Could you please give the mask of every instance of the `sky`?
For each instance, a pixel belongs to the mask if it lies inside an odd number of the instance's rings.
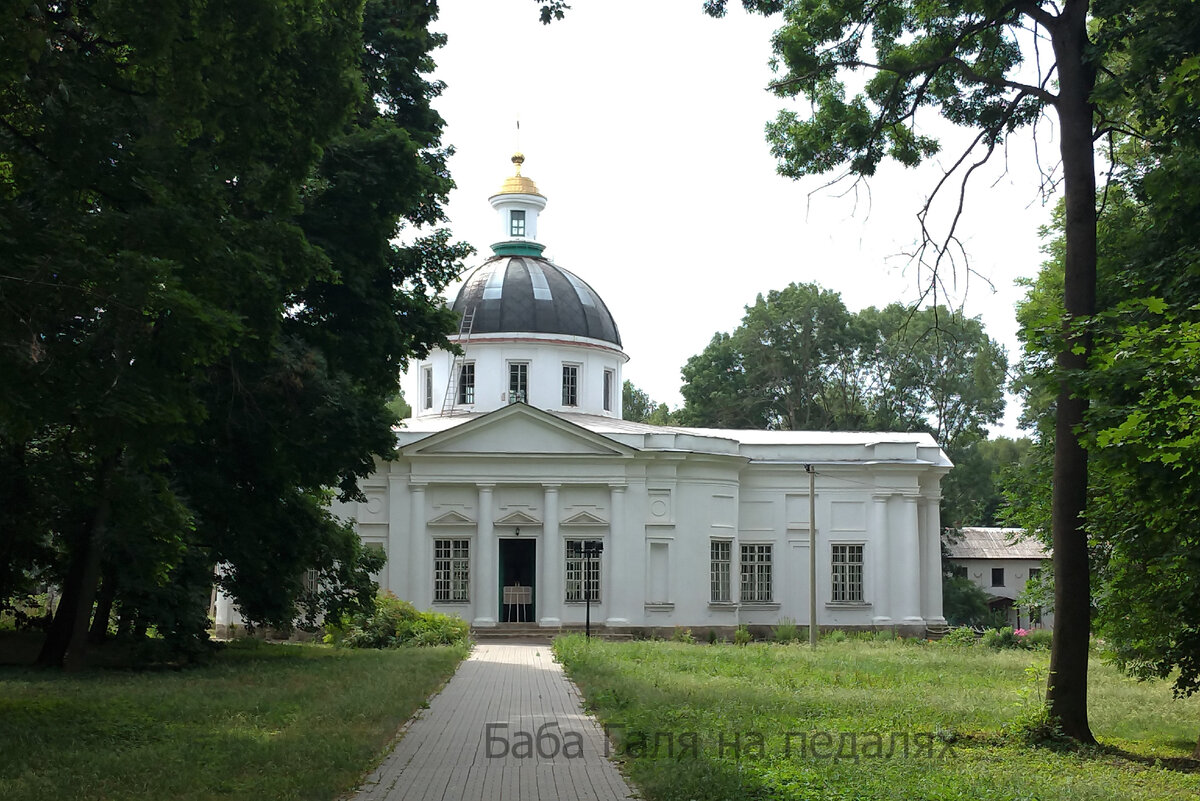
[[[779,176],[763,128],[784,107],[805,113],[804,101],[770,95],[770,38],[779,20],[746,15],[735,2],[724,20],[704,16],[700,0],[576,0],[565,20],[542,26],[533,0],[444,0],[434,30],[448,35],[447,45],[434,53],[436,78],[447,85],[435,106],[447,121],[442,140],[457,150],[448,164],[456,184],[446,208],[452,233],[479,251],[466,265],[473,267],[489,256],[500,227],[487,200],[513,171],[510,157],[517,148],[526,155],[523,171],[549,200],[537,232],[547,257],[591,283],[613,312],[629,357],[623,377],[672,408],[682,405],[680,368],[720,331],[732,331],[757,295],[799,281],[837,290],[850,310],[918,300],[929,276],[907,257],[920,238],[916,213],[971,134],[951,127],[931,111],[917,120],[920,129],[943,137],[943,154],[916,170],[887,163],[858,191],[826,186],[832,175],[793,180]],[[1006,347],[1012,363],[1019,353],[1013,305],[1024,295],[1016,279],[1035,276],[1042,260],[1039,228],[1048,222],[1054,199],[1043,197],[1037,162],[1053,165],[1058,147],[1049,125],[1036,132],[1023,132],[972,178],[959,230],[970,264],[943,274],[949,303],[982,318],[989,335]],[[934,230],[944,232],[959,185],[953,183],[932,215]],[[1005,419],[992,433],[1016,436],[1019,403],[1010,396]]]

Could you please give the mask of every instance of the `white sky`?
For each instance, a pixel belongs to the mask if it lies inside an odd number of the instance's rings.
[[[768,94],[770,37],[779,20],[747,16],[733,0],[728,18],[716,21],[702,14],[701,0],[576,0],[565,20],[542,27],[533,0],[443,0],[440,18],[432,28],[449,36],[448,45],[433,54],[447,91],[435,104],[448,123],[442,140],[458,149],[449,166],[457,185],[447,210],[454,235],[478,248],[471,267],[489,256],[500,227],[487,199],[511,172],[518,116],[525,173],[550,201],[539,219],[539,236],[550,259],[576,273],[599,291],[617,320],[629,360],[623,376],[671,408],[681,405],[679,369],[719,331],[733,330],[756,294],[797,282],[815,282],[839,292],[850,310],[917,299],[920,279],[903,252],[911,250],[920,236],[915,214],[941,174],[937,162],[913,171],[887,163],[869,183],[870,196],[840,197],[819,175],[799,182],[777,176],[763,128],[788,102]],[[1015,137],[1007,161],[975,173],[960,229],[973,269],[995,284],[959,273],[952,302],[979,316],[1014,361],[1018,352],[1013,305],[1023,295],[1013,280],[1035,275],[1041,260],[1038,228],[1049,220],[1050,207],[1041,202],[1030,134]],[[941,161],[955,159],[963,133],[949,129]],[[1015,435],[1018,403],[1010,397],[1005,423],[994,432]],[[1057,146],[1043,127],[1042,161],[1054,162]],[[946,130],[931,111],[923,122]],[[944,196],[948,204],[958,196],[955,183]]]

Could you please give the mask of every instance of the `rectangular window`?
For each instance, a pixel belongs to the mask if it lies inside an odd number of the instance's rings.
[[[772,544],[744,544],[740,546],[741,578],[741,602],[746,603],[755,603],[772,602]]]
[[[613,411],[613,394],[615,379],[615,374],[613,370],[604,370],[603,389],[603,410],[608,411]]]
[[[834,602],[855,603],[863,602],[863,555],[864,547],[860,545],[842,545],[834,544],[832,548],[831,578],[832,592],[831,600]]]
[[[952,565],[952,575],[956,578],[968,578],[968,568],[963,565]]]
[[[710,601],[720,603],[732,601],[731,588],[732,560],[732,543],[728,541],[714,540],[710,544]]]
[[[578,406],[578,381],[579,365],[563,364],[563,370],[562,393],[562,406]]]
[[[422,371],[423,389],[423,408],[427,410],[433,408],[433,371],[431,366],[425,366]]]
[[[475,403],[475,366],[473,362],[468,362],[461,365],[459,377],[457,404],[468,405]]]
[[[525,228],[526,214],[524,210],[512,210],[510,220],[510,236],[525,236]]]
[[[1005,572],[1004,568],[992,568],[992,587],[1001,587],[1005,586]]]
[[[1030,568],[1028,572],[1028,582],[1035,582],[1040,578],[1041,568]]]
[[[521,402],[528,403],[528,363],[522,362],[509,362],[509,388],[508,399],[510,403]]]
[[[435,539],[434,544],[434,600],[440,602],[464,602],[469,600],[469,539]]]
[[[670,602],[669,577],[669,544],[665,542],[654,542],[649,544],[649,560],[648,571],[649,575],[647,601],[653,603],[666,603]]]
[[[583,548],[585,542],[601,542],[598,540],[567,540],[565,559],[565,601],[585,601],[584,590],[594,603],[600,600],[601,557],[598,555],[585,559]]]

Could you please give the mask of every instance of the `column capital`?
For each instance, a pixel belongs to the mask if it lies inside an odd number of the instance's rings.
[[[557,492],[562,485],[557,483],[544,483],[540,486],[546,491],[552,491]]]
[[[424,492],[429,484],[424,481],[414,481],[410,479],[408,484],[412,492]]]
[[[496,487],[496,483],[476,483],[476,487],[479,491],[484,492],[490,492]]]
[[[617,493],[621,493],[625,492],[627,488],[627,484],[610,484],[609,487],[612,492]]]

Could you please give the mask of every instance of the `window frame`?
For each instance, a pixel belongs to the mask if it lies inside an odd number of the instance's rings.
[[[773,543],[739,543],[739,601],[744,604],[774,603],[773,586],[774,551]]]
[[[612,412],[614,409],[614,394],[613,390],[615,386],[615,370],[607,368],[603,370],[603,407],[604,411]]]
[[[603,543],[603,539],[595,537],[582,537],[564,539],[564,575],[563,596],[566,603],[585,603],[587,599],[583,594],[587,586],[594,588],[594,596],[590,599],[594,604],[602,601],[603,556],[588,560],[583,557],[583,544],[589,542]],[[583,576],[588,561],[591,561],[591,575]]]
[[[423,410],[431,410],[433,407],[433,399],[434,395],[433,386],[433,369],[432,365],[424,365],[422,368],[422,377],[423,385],[422,390]]]
[[[510,210],[510,236],[517,237],[526,237],[526,227],[527,219],[525,210],[522,209]]]
[[[1005,567],[991,567],[991,587],[1007,587],[1006,582]],[[1001,580],[997,583],[997,577]]]
[[[474,405],[476,396],[475,361],[467,361],[460,364],[456,393],[456,405]]]
[[[507,361],[508,369],[508,403],[523,402],[528,403],[529,391],[530,362],[526,360]],[[514,389],[514,378],[520,377],[519,383],[523,384],[523,389]]]
[[[470,538],[458,537],[434,538],[433,583],[433,602],[438,603],[470,603],[471,572],[470,567]]]
[[[733,571],[734,560],[733,541],[729,539],[710,539],[710,603],[733,603],[734,594]],[[722,547],[724,551],[724,558],[719,558],[717,552]]]
[[[831,543],[830,558],[830,603],[859,604],[865,603],[865,543]]]
[[[562,365],[562,406],[576,408],[580,406],[580,377],[582,370],[581,364],[565,362]]]

